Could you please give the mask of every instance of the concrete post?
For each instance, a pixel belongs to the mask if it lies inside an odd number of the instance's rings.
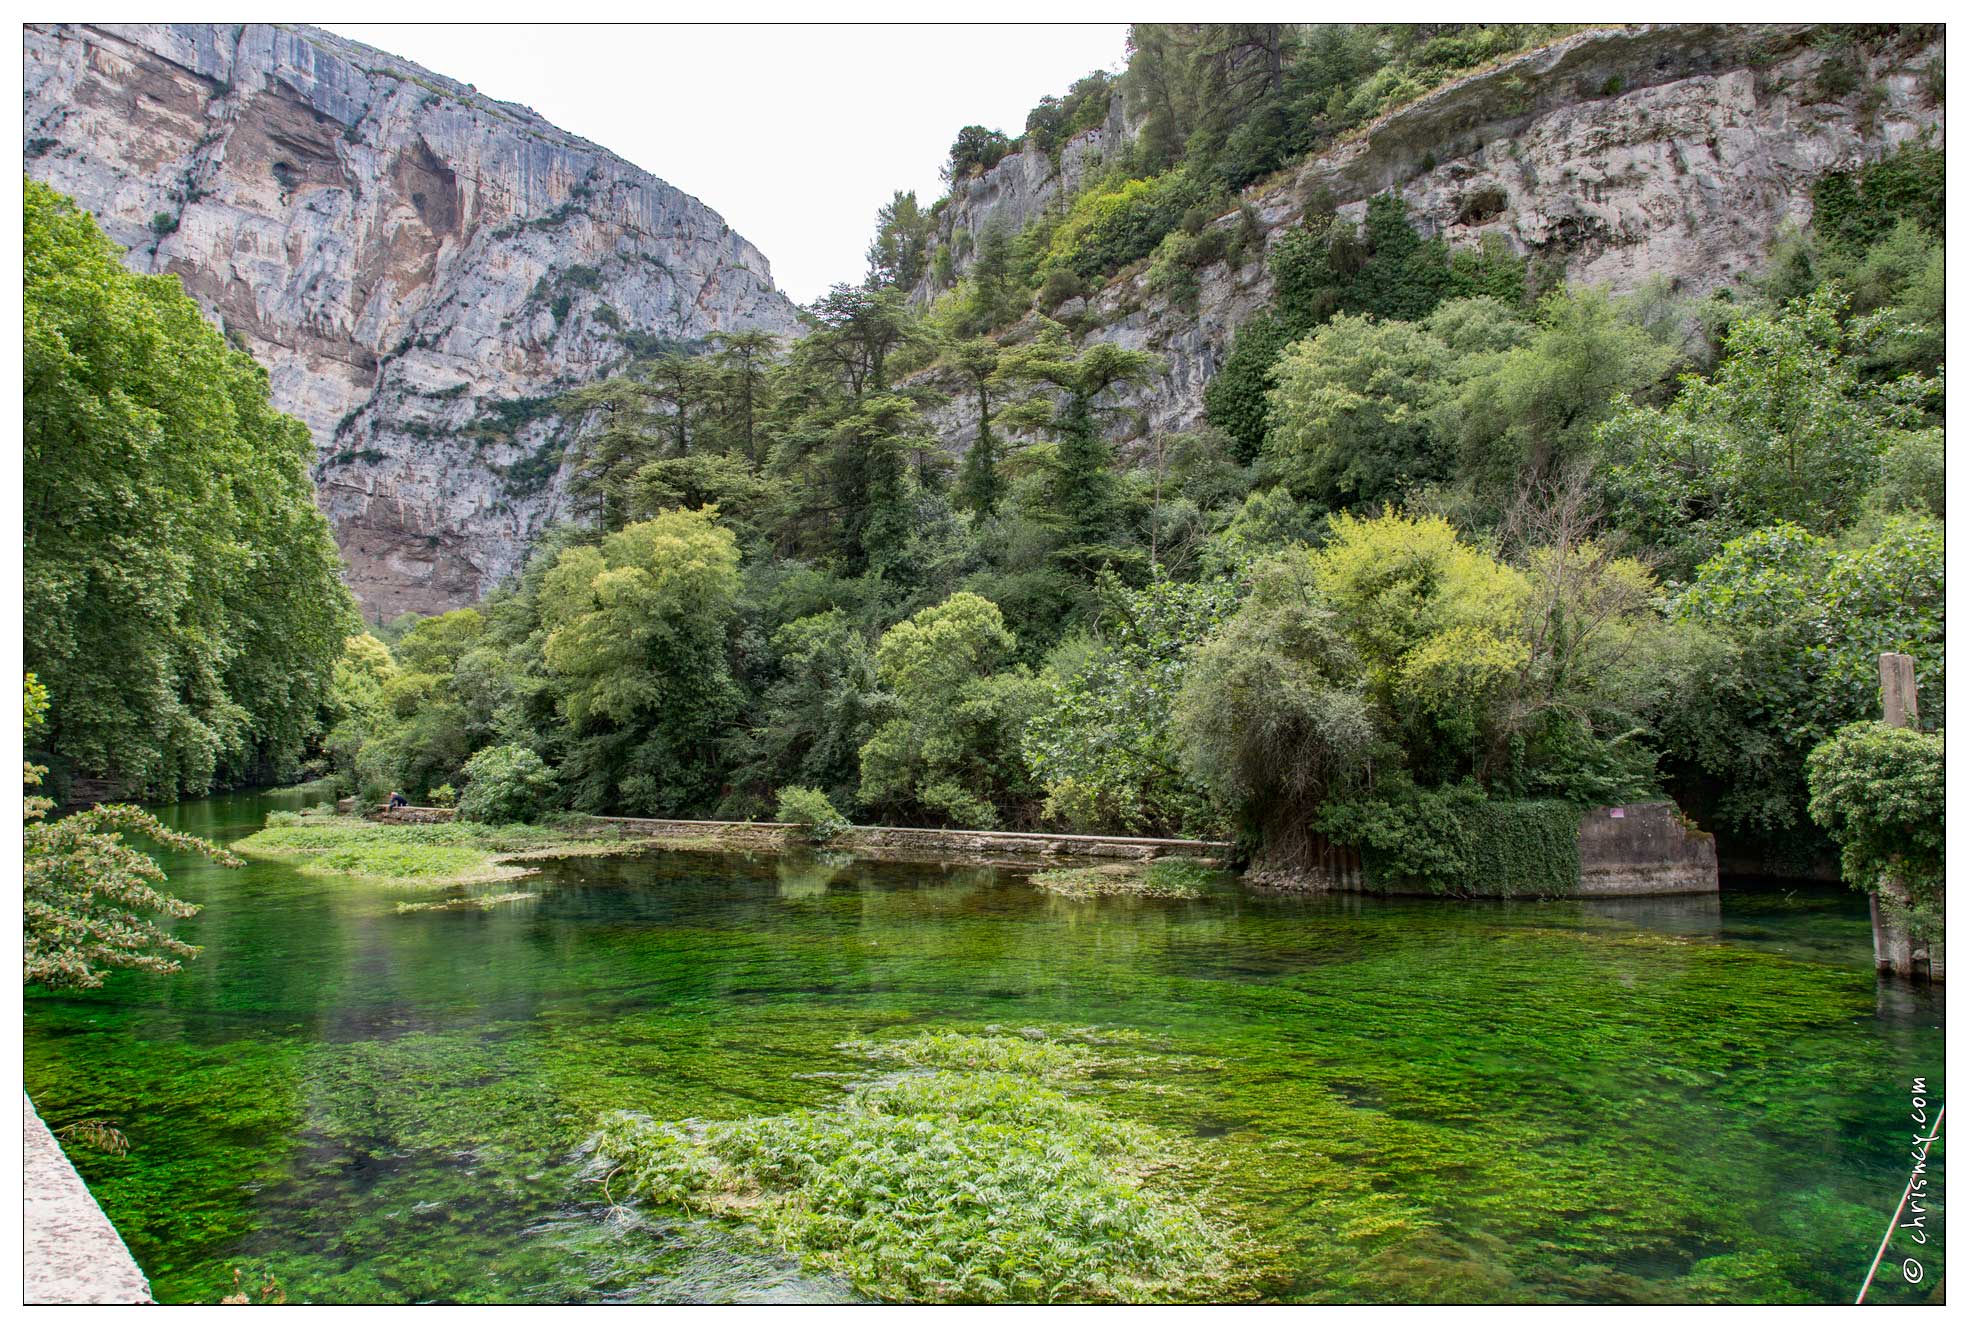
[[[1930,964],[1930,945],[1915,938],[1887,917],[1882,902],[1904,902],[1908,896],[1899,880],[1889,877],[1869,896],[1876,969],[1907,977],[1928,976],[1940,978],[1941,964]],[[1918,700],[1913,656],[1888,652],[1879,657],[1883,722],[1894,727],[1918,728]]]
[[[1912,656],[1895,653],[1883,653],[1879,658],[1883,721],[1891,727],[1918,728],[1918,697]]]

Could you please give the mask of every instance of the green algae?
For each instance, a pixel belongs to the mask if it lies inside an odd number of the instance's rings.
[[[1210,1295],[1300,1301],[1850,1301],[1903,1184],[1908,1080],[1943,1091],[1940,1001],[1874,978],[1863,902],[1834,891],[1615,904],[1356,900],[1056,898],[1007,873],[730,855],[658,854],[543,862],[527,902],[399,914],[400,891],[300,875],[296,860],[263,858],[232,874],[172,858],[173,886],[206,908],[181,931],[206,951],[179,976],[120,975],[97,994],[28,994],[26,1084],[50,1120],[106,1119],[130,1137],[129,1154],[75,1159],[165,1301],[217,1301],[237,1267],[273,1273],[292,1301],[840,1300],[852,1285],[717,1216],[611,1210],[581,1149],[599,1119],[622,1110],[656,1122],[738,1122],[832,1112],[872,1076],[1005,1075],[1186,1149],[1178,1194],[1245,1236],[1238,1285]],[[260,827],[268,800],[212,799],[171,811],[180,829],[231,841]],[[1875,1285],[1879,1301],[1921,1301],[1941,1285],[1940,1243],[1930,1242],[1923,1286]]]
[[[1131,896],[1155,899],[1197,899],[1212,887],[1229,881],[1229,875],[1198,859],[1168,858],[1143,862],[1139,861],[1045,870],[1032,874],[1030,882],[1044,890],[1068,898],[1092,898],[1106,896]]]
[[[1192,1144],[1061,1090],[1103,1058],[1038,1029],[1011,1035],[934,1031],[890,1043],[857,1042],[847,1050],[911,1070],[854,1086],[841,1102],[824,1109],[719,1122],[652,1122],[618,1115],[605,1124],[595,1147],[616,1164],[608,1177],[647,1200],[747,1220],[822,1268],[843,1274],[861,1294],[889,1301],[1149,1302],[1213,1300],[1233,1288],[1238,1235],[1172,1179],[1194,1165]]]

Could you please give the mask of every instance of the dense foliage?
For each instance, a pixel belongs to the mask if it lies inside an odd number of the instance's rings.
[[[130,795],[159,798],[204,792],[216,783],[286,775],[302,757],[354,615],[327,526],[313,502],[310,435],[302,424],[270,409],[266,374],[208,323],[174,276],[133,275],[91,217],[47,187],[25,184],[23,472],[24,648],[26,666],[45,681],[51,700],[42,741],[58,792],[76,775],[108,778]]]
[[[463,767],[462,774],[467,782],[464,794],[458,801],[458,816],[466,820],[494,825],[534,820],[548,807],[556,790],[556,778],[537,754],[522,746],[507,744],[487,748],[475,754]]]
[[[1079,157],[1081,186],[1018,232],[953,233],[947,207],[897,192],[877,216],[867,279],[816,300],[797,341],[740,333],[642,358],[551,405],[569,419],[577,521],[547,534],[522,573],[480,605],[346,639],[320,714],[321,756],[351,788],[494,797],[493,754],[528,753],[529,809],[786,819],[818,828],[842,819],[1240,837],[1248,851],[1290,870],[1328,836],[1362,848],[1373,880],[1447,890],[1562,891],[1576,869],[1560,831],[1576,807],[1668,795],[1741,842],[1823,849],[1806,814],[1805,754],[1873,709],[1872,660],[1883,649],[1917,656],[1932,718],[1941,715],[1944,279],[1938,150],[1924,141],[1817,185],[1820,225],[1781,237],[1764,272],[1696,300],[1656,283],[1621,296],[1562,283],[1560,254],[1530,262],[1497,236],[1472,248],[1424,234],[1393,192],[1342,214],[1316,194],[1274,234],[1238,190],[1425,90],[1558,31],[1501,25],[1137,25],[1125,74],[1090,78],[1033,111],[1022,139],[973,125],[952,146],[954,191],[1016,149],[1056,153],[1122,108],[1141,133]],[[1113,303],[1082,301],[1124,271],[1179,308],[1212,263],[1252,264],[1262,249],[1272,273],[1270,306],[1244,322],[1204,394],[1208,424],[1180,434],[1155,429],[1138,393],[1166,364],[1100,329]]]
[[[1704,566],[1676,603],[1676,618],[1694,630],[1701,667],[1690,671],[1675,708],[1662,717],[1694,809],[1726,830],[1781,840],[1786,833],[1807,828],[1803,774],[1806,753],[1846,725],[1878,715],[1878,654],[1890,650],[1915,656],[1925,720],[1938,725],[1945,719],[1944,552],[1942,524],[1920,513],[1890,518],[1876,536],[1859,532],[1840,543],[1783,522],[1740,537]]]
[[[847,828],[848,823],[833,806],[824,793],[816,789],[797,785],[784,787],[778,793],[774,814],[777,821],[797,827],[805,838],[816,844],[825,844]]]
[[[1943,939],[1945,850],[1945,768],[1943,735],[1867,721],[1846,726],[1810,752],[1806,766],[1812,817],[1840,847],[1843,878],[1855,889],[1881,892],[1882,900],[1899,909],[1914,935],[1937,942]]]

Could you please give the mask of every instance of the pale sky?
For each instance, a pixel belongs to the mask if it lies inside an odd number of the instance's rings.
[[[767,255],[778,288],[805,304],[836,282],[860,280],[876,213],[896,189],[914,189],[925,208],[944,191],[937,173],[959,128],[975,122],[1017,136],[1032,105],[1096,68],[1119,72],[1125,57],[1125,25],[710,25],[624,26],[335,24],[329,30],[401,56],[495,98],[527,105],[563,129],[590,140],[703,201]]]

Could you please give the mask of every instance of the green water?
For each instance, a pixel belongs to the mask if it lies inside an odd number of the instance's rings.
[[[833,1300],[853,1292],[730,1223],[675,1213],[610,1213],[581,1147],[597,1116],[620,1107],[666,1119],[740,1117],[832,1103],[860,1064],[837,1044],[928,1029],[1095,1025],[1144,1033],[1158,1050],[1156,1075],[1103,1087],[1107,1108],[1193,1140],[1212,1176],[1206,1202],[1244,1227],[1257,1245],[1249,1296],[1310,1301],[1850,1301],[1904,1183],[1912,1077],[1942,1097],[1943,1039],[1940,998],[1874,978],[1863,901],[1845,892],[1727,892],[1717,901],[1482,903],[1214,896],[1198,901],[1058,900],[1007,872],[662,853],[641,859],[559,861],[526,884],[538,898],[484,910],[396,913],[405,893],[308,878],[264,860],[232,872],[167,858],[175,889],[205,908],[178,931],[205,951],[176,976],[119,975],[96,994],[28,996],[26,1084],[50,1125],[105,1116],[130,1137],[127,1157],[72,1153],[164,1301],[210,1300],[269,1271],[295,1302]],[[1939,1208],[1926,1247],[1897,1240],[1872,1300],[1903,1303],[1940,1295]],[[242,836],[289,796],[215,798],[171,809],[174,825],[226,841]],[[1924,1262],[1918,1286],[1899,1275],[1904,1255]]]

